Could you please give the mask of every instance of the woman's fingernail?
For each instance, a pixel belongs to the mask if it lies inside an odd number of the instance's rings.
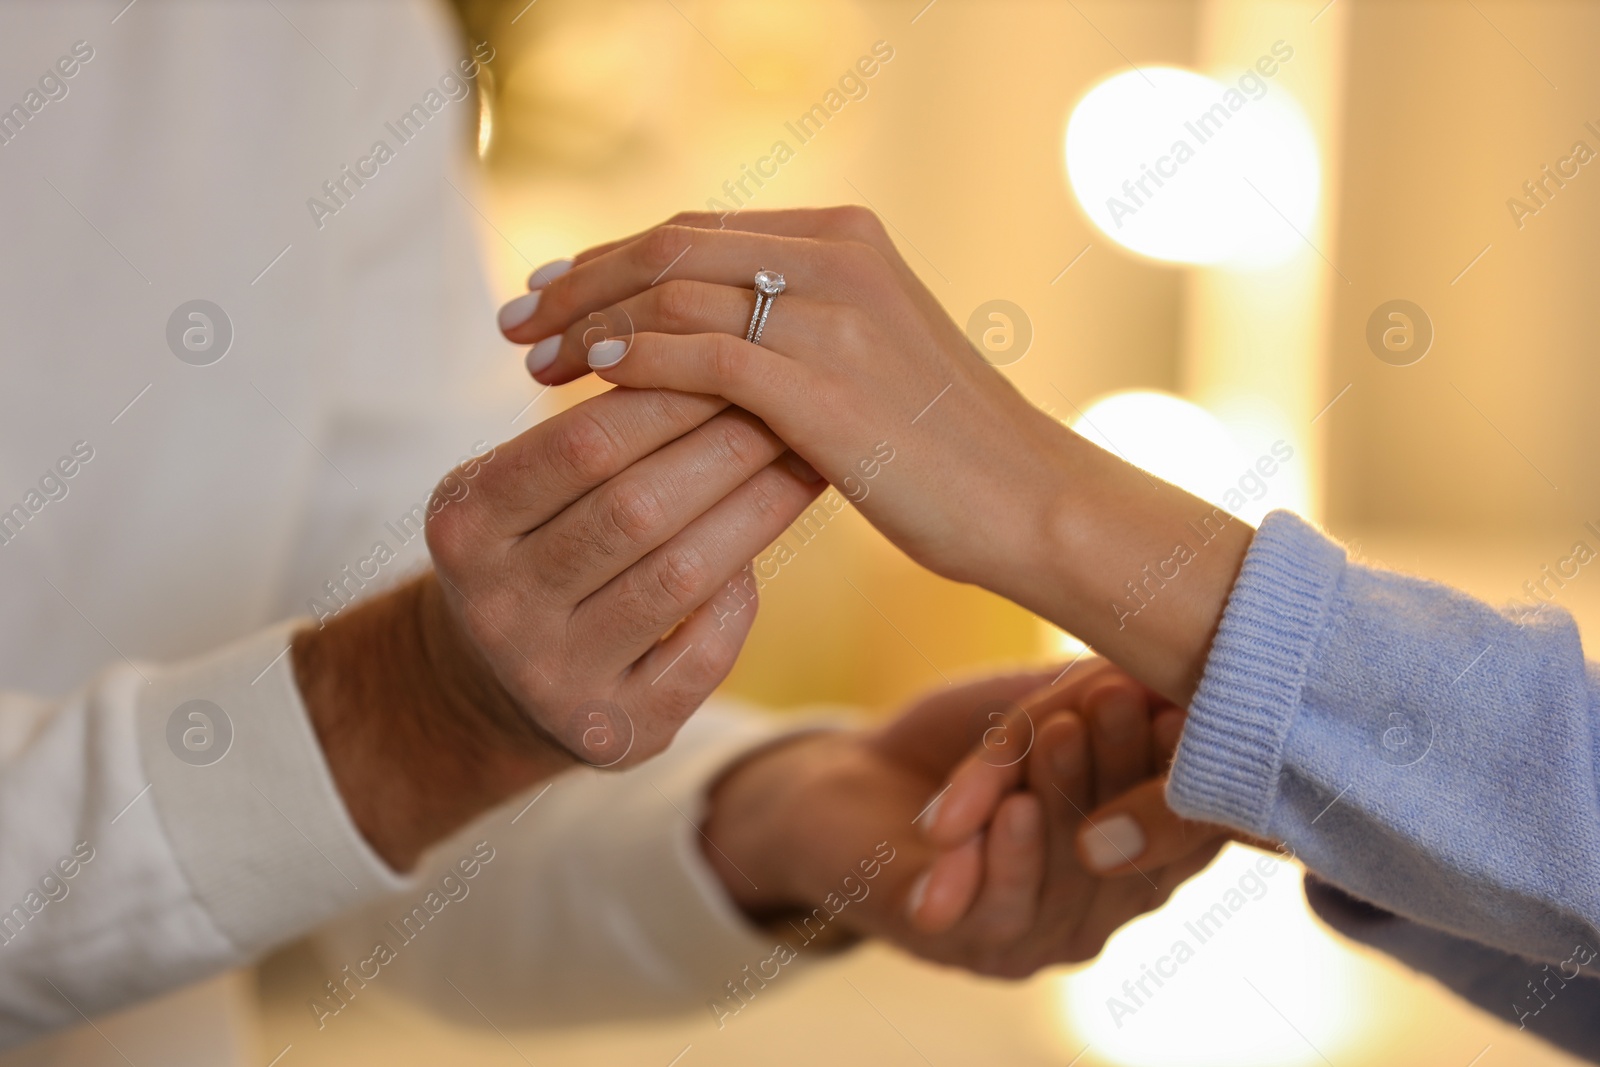
[[[913,884],[907,899],[906,910],[908,917],[914,919],[925,897],[932,873],[931,868],[919,875]]]
[[[531,291],[537,291],[547,286],[550,282],[571,270],[574,265],[573,259],[565,258],[552,261],[537,268],[530,274],[527,283],[527,288]]]
[[[935,824],[943,801],[949,787],[947,786],[932,800],[918,817],[917,822],[924,832],[929,832]]]
[[[1101,872],[1124,866],[1137,860],[1146,847],[1145,837],[1139,823],[1129,815],[1118,814],[1102,822],[1086,824],[1079,834],[1083,854],[1092,870]]]
[[[559,352],[562,339],[559,334],[539,341],[529,349],[525,359],[526,367],[531,375],[536,375],[550,366],[555,360]]]
[[[822,481],[822,476],[806,461],[797,455],[791,453],[787,458],[787,463],[792,472],[805,483],[814,485]]]
[[[535,314],[543,293],[535,291],[520,296],[510,301],[501,308],[498,315],[499,326],[503,332],[508,332],[526,323]]]
[[[589,366],[594,369],[604,369],[614,366],[622,360],[628,351],[628,340],[615,338],[601,341],[590,347],[587,358]]]

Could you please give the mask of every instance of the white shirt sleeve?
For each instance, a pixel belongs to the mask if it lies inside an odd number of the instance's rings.
[[[0,1047],[14,1045],[90,1016],[170,990],[246,961],[368,899],[405,886],[366,844],[344,809],[298,695],[285,649],[295,624],[283,624],[192,662],[173,666],[121,663],[57,703],[18,694],[0,694],[0,915]]]
[[[534,1026],[695,1010],[724,995],[724,984],[773,953],[774,941],[744,917],[704,858],[700,829],[710,785],[739,756],[776,736],[776,728],[755,715],[713,704],[696,713],[666,753],[628,772],[571,771],[486,816],[429,854],[412,889],[384,898],[326,928],[315,942],[330,984],[306,991],[306,1011],[323,1027],[338,1027],[337,1015],[374,986],[421,1001],[431,1009],[466,1025]]]

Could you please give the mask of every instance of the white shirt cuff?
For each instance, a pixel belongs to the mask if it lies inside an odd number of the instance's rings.
[[[405,888],[410,883],[390,870],[353,824],[335,785],[294,680],[288,641],[305,621],[295,619],[195,660],[156,670],[137,703],[136,728],[143,763],[162,824],[193,891],[221,931],[246,955],[254,955],[302,934],[368,898]]]

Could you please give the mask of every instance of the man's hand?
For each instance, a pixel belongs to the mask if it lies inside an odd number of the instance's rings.
[[[815,909],[847,899],[836,922],[854,934],[885,938],[924,958],[998,976],[1023,977],[1048,964],[1090,960],[1118,927],[1164,902],[1171,890],[1209,862],[1222,842],[1216,833],[1168,828],[1159,809],[1140,812],[1179,846],[1163,848],[1160,865],[1141,863],[1107,879],[1089,873],[1074,845],[1085,811],[1095,804],[1096,788],[1125,789],[1160,761],[1147,724],[1134,723],[1109,746],[1100,745],[1074,710],[1052,704],[1034,734],[996,718],[1057,676],[1055,671],[994,679],[935,694],[881,729],[805,735],[759,751],[732,770],[716,787],[706,825],[708,859],[746,912],[783,934]],[[983,830],[942,853],[922,830],[926,810],[957,763],[974,752],[1021,768],[1029,789],[1006,795]],[[865,882],[860,865],[886,840],[895,857]]]
[[[297,678],[341,792],[359,827],[388,863],[405,870],[427,845],[519,790],[578,761],[601,767],[632,765],[661,750],[731,668],[755,612],[718,610],[716,595],[814,499],[822,484],[761,422],[717,399],[658,391],[616,390],[590,400],[528,431],[453,477],[470,488],[431,513],[426,533],[436,572],[298,635],[293,648]]]
[[[1093,786],[1074,800],[1081,822],[1076,829],[1074,847],[1083,868],[1110,877],[1175,863],[1175,858],[1188,854],[1197,840],[1214,842],[1218,847],[1229,839],[1271,850],[1271,844],[1175,816],[1165,804],[1166,771],[1180,741],[1186,713],[1108,662],[1094,660],[1078,671],[1072,683],[1032,694],[1007,716],[1004,730],[1015,733],[1043,720],[1042,732],[1054,730],[1053,719],[1065,708],[1087,727],[1094,763]],[[936,877],[957,881],[965,877],[955,859],[962,845],[998,815],[1016,788],[1031,784],[1022,769],[976,751],[967,755],[951,775],[939,809],[924,824],[930,840],[949,851],[936,868]],[[949,876],[942,873],[945,866],[955,868]]]

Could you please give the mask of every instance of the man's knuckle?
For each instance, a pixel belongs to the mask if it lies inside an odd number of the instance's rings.
[[[696,551],[686,548],[676,548],[663,553],[656,569],[656,578],[662,592],[672,604],[683,608],[700,601],[709,583],[709,574],[704,558]]]
[[[559,598],[582,585],[588,570],[587,562],[603,550],[604,545],[594,532],[592,524],[584,522],[566,524],[555,536],[543,539],[538,565],[539,587],[549,598]]]
[[[687,705],[686,710],[690,711],[699,706],[732,669],[736,658],[737,646],[730,651],[724,641],[699,641],[673,672],[677,677],[677,687],[680,697]]]
[[[761,432],[749,422],[743,419],[728,419],[720,429],[720,449],[739,470],[747,470],[756,464],[762,453],[763,438]]]
[[[666,680],[656,687],[657,692],[653,696],[653,710],[657,721],[680,724],[696,711],[709,695],[709,688],[700,683],[696,666],[690,662],[696,657],[692,651],[685,659],[672,669]]]
[[[609,491],[606,496],[603,511],[610,528],[631,544],[643,544],[651,541],[665,520],[665,509],[658,494],[649,486],[641,484],[627,484]]]
[[[472,540],[470,516],[463,500],[444,507],[430,510],[424,521],[425,542],[432,557],[442,568],[453,569],[465,563],[471,554],[467,550]]]
[[[609,476],[615,467],[620,449],[620,443],[613,429],[602,419],[586,412],[574,411],[553,437],[551,446],[560,465],[576,483],[583,485],[593,484]]]
[[[699,650],[700,666],[704,673],[704,677],[714,685],[731,670],[737,660],[742,643],[739,639],[730,637],[725,633],[704,643]],[[754,602],[747,606],[747,610],[754,610]]]
[[[781,501],[771,485],[765,484],[765,479],[750,482],[748,500],[750,510],[757,519],[768,520],[780,513]]]

